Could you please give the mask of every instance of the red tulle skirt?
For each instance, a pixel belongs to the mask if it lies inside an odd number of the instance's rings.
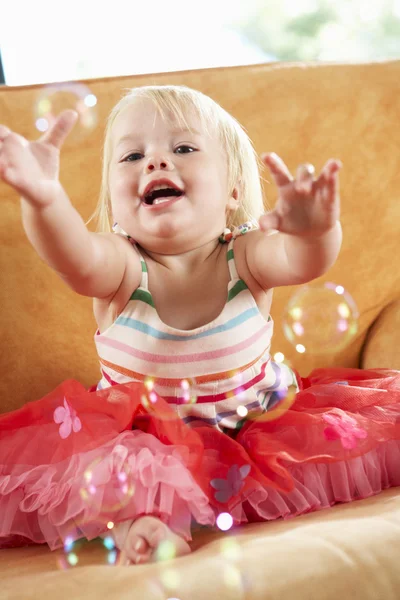
[[[400,372],[381,369],[369,370],[331,368],[314,370],[308,378],[299,379],[300,389],[293,404],[285,413],[276,406],[276,419],[249,419],[238,432],[222,432],[197,421],[192,427],[184,424],[161,397],[149,402],[143,386],[137,383],[123,384],[99,391],[89,391],[76,381],[68,379],[44,397],[17,410],[0,416],[0,548],[28,543],[47,543],[52,550],[61,547],[66,541],[85,537],[89,540],[104,534],[114,525],[126,523],[146,514],[156,515],[186,540],[190,540],[192,523],[213,526],[219,513],[230,513],[235,523],[285,518],[376,494],[389,487],[400,485]]]

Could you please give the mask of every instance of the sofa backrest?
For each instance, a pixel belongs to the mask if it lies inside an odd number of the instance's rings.
[[[398,161],[400,142],[400,60],[370,64],[274,64],[98,79],[85,82],[98,101],[99,124],[92,133],[81,139],[68,141],[61,152],[61,180],[71,200],[84,219],[88,219],[97,201],[100,183],[102,143],[106,116],[127,88],[148,84],[186,84],[210,95],[239,120],[253,139],[257,151],[276,151],[294,171],[299,163],[312,162],[319,171],[327,159],[333,157],[341,159],[344,165],[341,174],[343,245],[338,261],[321,280],[339,283],[352,295],[360,312],[358,333],[344,351],[316,356],[298,354],[282,333],[282,315],[284,308],[296,289],[291,287],[276,290],[272,310],[275,326],[272,352],[282,352],[304,376],[312,367],[333,365],[359,367],[361,350],[369,329],[383,309],[400,297],[400,280],[398,262],[400,231],[400,173]],[[0,201],[2,208],[0,243],[1,366],[0,389],[0,410],[4,412],[42,396],[64,379],[74,378],[89,386],[99,379],[99,368],[93,341],[95,329],[91,299],[76,295],[40,260],[26,238],[22,227],[18,197],[10,187],[0,182]],[[34,103],[43,86],[0,87],[0,122],[30,139],[38,137],[34,122]],[[264,188],[268,206],[273,206],[276,198],[275,187],[264,172]]]

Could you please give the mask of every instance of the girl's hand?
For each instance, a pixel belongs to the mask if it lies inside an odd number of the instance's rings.
[[[58,180],[59,174],[59,162],[60,150],[65,140],[75,124],[78,114],[72,110],[68,110],[61,113],[51,128],[36,141],[30,142],[18,134],[13,132],[4,125],[0,125],[0,178],[11,186],[33,206],[42,207],[52,203],[55,191],[61,186]]]
[[[272,229],[288,234],[299,236],[316,236],[321,235],[332,228],[340,216],[339,181],[338,172],[343,165],[339,160],[331,159],[327,161],[318,178],[314,179],[314,167],[309,164],[299,165],[294,179],[284,161],[274,153],[261,155],[264,164],[268,166],[278,188],[278,199],[274,210],[262,216],[259,221],[260,229],[266,231]]]

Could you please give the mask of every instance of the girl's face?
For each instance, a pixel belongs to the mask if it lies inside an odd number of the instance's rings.
[[[172,115],[167,119],[162,118],[152,101],[138,98],[115,119],[111,135],[113,149],[109,175],[109,181],[113,218],[134,239],[146,249],[167,254],[185,252],[218,238],[225,228],[227,212],[237,207],[236,191],[228,190],[227,158],[217,135],[209,135],[202,129],[200,119],[192,113],[185,115],[190,131],[178,125]],[[155,191],[160,187],[166,191]]]

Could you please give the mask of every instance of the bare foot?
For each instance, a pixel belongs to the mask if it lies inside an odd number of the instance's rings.
[[[130,528],[123,548],[120,553],[118,561],[118,565],[141,564],[167,558],[173,558],[187,554],[191,552],[189,545],[181,537],[176,534],[165,524],[157,518],[152,516],[143,516],[134,522]]]

